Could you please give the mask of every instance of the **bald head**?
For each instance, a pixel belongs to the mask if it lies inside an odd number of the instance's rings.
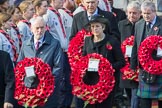
[[[45,28],[46,24],[43,18],[39,16],[37,17],[32,21],[31,22],[31,29],[34,35],[34,37],[37,41],[38,40],[43,36],[45,32]]]

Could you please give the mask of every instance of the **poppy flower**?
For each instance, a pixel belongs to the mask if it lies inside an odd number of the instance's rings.
[[[82,99],[88,103],[90,104],[94,104],[98,102],[99,103],[103,102],[109,95],[109,93],[113,90],[115,82],[114,74],[115,70],[112,67],[109,61],[101,55],[99,54],[94,53],[92,54],[88,54],[87,56],[81,57],[78,61],[76,65],[74,65],[74,68],[71,75],[71,83],[73,87],[72,92],[73,94]],[[98,72],[99,76],[99,80],[96,84],[92,85],[87,85],[89,84],[84,83],[83,78],[87,71],[86,71],[88,68],[88,63],[90,58],[100,59],[98,60],[100,60],[99,64],[99,68]],[[75,76],[75,77],[73,76],[74,74]]]
[[[44,63],[40,58],[24,58],[22,61],[18,62],[18,63],[14,69],[15,75],[15,96],[14,94],[15,99],[17,99],[19,104],[23,106],[28,107],[43,106],[47,100],[49,96],[53,93],[54,89],[54,85],[53,87],[54,81],[54,77],[52,75],[51,69],[49,65]],[[24,79],[26,75],[25,71],[25,67],[32,66],[34,65],[34,71],[39,80],[39,83],[36,88],[27,88],[24,83]],[[49,85],[50,84],[52,85]]]
[[[131,80],[138,81],[138,72],[134,72],[134,71],[130,69],[130,63],[129,58],[126,54],[126,46],[133,46],[134,40],[134,36],[133,35],[129,37],[124,40],[121,45],[122,52],[124,56],[126,63],[126,65],[121,69],[120,70],[122,73],[122,79],[126,80],[127,79]],[[138,70],[138,67],[137,68]]]
[[[143,69],[147,71],[148,73],[157,75],[161,75],[162,73],[162,66],[161,68],[162,63],[162,59],[160,58],[159,60],[155,60],[152,55],[153,51],[157,50],[159,46],[161,49],[162,47],[162,36],[154,35],[150,35],[152,36],[149,36],[146,38],[144,40],[141,44],[139,48],[138,54],[138,58],[141,65]]]
[[[106,47],[108,50],[112,50],[112,47],[110,43],[108,43],[107,42]]]

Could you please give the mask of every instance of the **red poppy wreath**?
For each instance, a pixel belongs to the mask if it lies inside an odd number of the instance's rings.
[[[84,43],[84,38],[87,36],[91,36],[91,32],[86,31],[86,30],[83,29],[77,33],[70,42],[69,44],[68,53],[69,62],[71,67],[72,73],[71,71],[71,76],[75,76],[76,73],[73,72],[74,67],[75,63],[76,65],[78,61],[82,56],[82,50]]]
[[[131,80],[138,81],[138,72],[133,72],[130,68],[130,63],[129,58],[126,54],[126,46],[133,46],[134,40],[134,36],[131,36],[127,38],[122,42],[121,46],[122,52],[124,56],[126,63],[126,65],[121,69],[122,75],[122,79],[125,79],[123,80],[127,79]]]
[[[54,77],[52,75],[51,69],[49,65],[45,63],[39,58],[26,58],[19,62],[18,63],[14,69],[15,75],[15,86],[16,84],[15,93],[15,99],[17,99],[19,104],[26,107],[33,107],[31,108],[38,106],[43,106],[47,100],[47,99],[51,94],[54,90]],[[38,85],[34,88],[27,88],[24,83],[25,75],[26,77],[25,67],[29,67],[30,66],[34,66],[34,71],[36,75],[37,76],[39,81]]]
[[[70,61],[71,68],[73,71],[73,67],[80,58],[82,55],[82,48],[84,44],[84,38],[87,36],[91,36],[91,33],[83,29],[82,30],[78,32],[75,36],[76,37],[72,37],[74,38],[70,41],[68,51],[69,63]]]
[[[161,58],[158,60],[153,59],[152,53],[153,55],[153,51],[157,51],[158,47],[161,48],[162,48],[162,37],[160,36],[153,35],[148,37],[141,43],[141,44],[139,48],[138,54],[138,58],[140,63],[144,70],[145,70],[149,73],[152,74],[161,75],[162,73],[162,60]]]
[[[114,70],[111,65],[109,61],[101,55],[94,53],[92,54],[88,54],[88,55],[81,58],[80,59],[77,63],[77,64],[73,72],[77,73],[79,73],[74,75],[76,76],[71,76],[73,86],[72,93],[78,97],[82,99],[88,103],[92,104],[99,103],[100,103],[108,97],[109,93],[113,90],[115,81],[113,74],[114,76]],[[100,59],[99,66],[98,74],[99,76],[99,80],[96,84],[92,85],[85,84],[83,80],[84,75],[85,75],[88,68],[88,63],[90,58]]]

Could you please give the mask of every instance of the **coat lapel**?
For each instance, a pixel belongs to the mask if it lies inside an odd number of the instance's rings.
[[[87,25],[89,21],[87,16],[87,12],[85,11],[84,11],[82,16],[79,18],[81,19],[79,19],[84,28],[88,27],[85,25]]]
[[[159,31],[159,27],[161,22],[160,21],[159,17],[157,17],[156,21],[151,30],[151,34],[158,35]]]
[[[145,26],[145,22],[144,19],[141,23],[139,28],[136,29],[140,29],[137,31],[140,32],[136,34],[139,34],[139,44],[141,42],[143,37],[143,33],[145,30],[144,31]]]

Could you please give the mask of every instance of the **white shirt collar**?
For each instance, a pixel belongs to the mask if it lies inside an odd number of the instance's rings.
[[[151,25],[151,29],[152,28],[156,21],[157,17],[156,15],[151,23],[150,21]]]
[[[44,35],[38,40],[40,43],[41,46],[42,44],[44,39]],[[34,37],[34,45],[35,43],[36,45],[37,41]]]
[[[90,20],[91,16],[97,14],[98,14],[98,9],[97,7],[95,11],[92,15],[87,12],[88,19]]]

